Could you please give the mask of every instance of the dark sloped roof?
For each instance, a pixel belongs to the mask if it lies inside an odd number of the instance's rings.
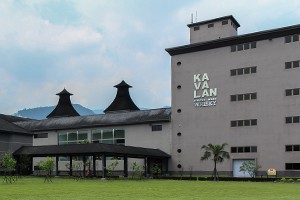
[[[293,25],[295,26],[290,26],[276,29],[268,30],[242,35],[224,38],[208,41],[186,45],[170,48],[165,49],[171,56],[194,52],[207,50],[217,48],[245,43],[253,41],[257,41],[276,38],[300,33],[300,25]]]
[[[13,123],[12,123],[0,118],[0,131],[3,132],[1,131],[13,133],[24,134],[32,134],[32,133],[18,126]]]
[[[145,157],[143,156],[152,157],[161,157],[168,158],[171,156],[166,153],[158,149],[154,149],[138,147],[127,146],[119,145],[107,144],[98,143],[94,144],[79,144],[61,145],[39,146],[24,146],[14,152],[14,155],[21,155],[25,154],[35,156],[44,156],[67,155],[88,155],[86,154],[92,155],[104,153],[108,155],[127,155],[133,157]]]
[[[71,95],[74,95],[70,93],[65,89],[64,88],[61,92],[56,94],[57,95],[59,95],[59,100],[57,105],[53,111],[47,116],[47,118],[64,117],[75,116],[79,116],[78,112],[76,111],[72,105],[70,98]]]
[[[15,116],[9,115],[0,114],[0,118],[6,121],[11,122],[25,121],[32,120],[32,119]]]
[[[133,87],[129,85],[123,80],[122,82],[117,85],[113,86],[117,88],[117,93],[115,98],[111,104],[104,110],[105,113],[109,112],[122,111],[132,111],[139,110],[139,109],[135,104],[131,98],[129,92],[129,88]]]
[[[67,117],[55,118],[51,118],[44,120],[39,120],[20,122],[16,122],[16,125],[20,126],[27,130],[34,131],[60,130],[68,129],[83,128],[93,127],[110,126],[122,125],[139,124],[157,122],[169,122],[171,119],[171,108],[163,108],[161,109],[148,110],[119,113],[112,113],[96,115],[85,116]]]

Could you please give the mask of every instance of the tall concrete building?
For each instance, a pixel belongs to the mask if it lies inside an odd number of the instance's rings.
[[[226,16],[220,18],[189,24],[190,34],[190,44],[166,49],[171,56],[172,118],[172,157],[170,165],[170,171],[193,171],[200,174],[210,174],[213,167],[212,162],[200,162],[200,157],[204,154],[200,147],[209,143],[216,144],[228,143],[227,149],[230,153],[231,159],[218,166],[218,170],[233,176],[243,176],[239,170],[241,163],[246,160],[253,160],[262,167],[259,172],[264,174],[267,169],[272,168],[276,169],[278,174],[286,176],[295,175],[300,175],[300,137],[299,133],[300,121],[300,98],[299,94],[300,82],[299,62],[300,58],[300,44],[299,39],[300,25],[286,27],[241,35],[237,34],[239,24],[233,16]]]

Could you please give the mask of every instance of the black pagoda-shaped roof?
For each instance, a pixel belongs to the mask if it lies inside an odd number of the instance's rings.
[[[71,95],[74,95],[70,93],[65,89],[64,88],[61,92],[56,94],[57,95],[59,96],[59,100],[57,105],[53,111],[46,117],[48,118],[63,117],[76,116],[80,116],[77,111],[76,111],[72,105],[70,98]]]
[[[123,80],[122,82],[114,86],[115,87],[117,88],[117,92],[116,96],[114,100],[104,111],[104,113],[110,112],[121,111],[131,111],[140,110],[135,104],[131,98],[129,92],[129,88],[133,87],[129,85]]]

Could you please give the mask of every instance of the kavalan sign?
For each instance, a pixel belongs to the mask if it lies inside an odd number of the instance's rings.
[[[217,102],[217,88],[210,88],[209,86],[209,82],[210,80],[206,72],[203,74],[195,74],[194,77],[194,106],[199,107],[204,107],[215,106]]]

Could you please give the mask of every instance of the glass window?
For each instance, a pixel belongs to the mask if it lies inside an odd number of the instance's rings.
[[[94,132],[93,130],[92,136],[92,140],[101,140],[101,130],[95,130]]]
[[[126,131],[122,130],[115,129],[114,132],[114,137],[117,138],[125,138],[125,132]]]
[[[250,74],[250,68],[248,67],[246,68],[244,68],[244,74]]]
[[[293,68],[298,68],[299,66],[299,61],[293,61]]]
[[[201,28],[199,26],[195,26],[194,29],[194,31],[197,31]]]
[[[231,52],[235,52],[236,50],[237,45],[236,47],[236,45],[232,45],[231,48]]]
[[[231,153],[237,153],[237,147],[231,147]]]
[[[293,145],[293,151],[300,151],[300,145]]]
[[[251,126],[256,126],[257,124],[257,119],[251,119]]]
[[[293,119],[293,123],[299,123],[299,119],[300,117],[298,116],[294,116]]]
[[[224,25],[228,24],[228,20],[223,20],[222,23],[222,25]]]
[[[113,137],[113,131],[111,130],[103,130],[102,140],[103,139],[112,139]]]
[[[208,24],[208,28],[210,28],[214,27],[214,24],[212,23],[210,24]]]
[[[250,120],[245,120],[244,122],[244,126],[250,126]]]
[[[238,97],[238,101],[243,101],[243,94],[239,94],[237,95]]]
[[[162,131],[162,125],[152,125],[152,131]]]
[[[286,36],[285,39],[285,43],[290,43],[291,41],[291,36]]]
[[[285,62],[285,69],[289,69],[292,68],[292,62]]]
[[[231,95],[230,97],[231,101],[236,101],[237,100],[236,95]]]
[[[250,43],[245,43],[244,46],[244,50],[246,50],[250,48]]]
[[[250,94],[244,94],[244,100],[250,100]]]
[[[107,144],[114,144],[114,140],[112,139],[108,140],[102,140],[101,144],[102,143]]]
[[[238,152],[239,153],[243,153],[244,152],[244,148],[243,147],[239,147],[237,148]]]
[[[236,127],[237,125],[237,121],[231,121],[231,127]]]
[[[251,73],[256,73],[257,71],[257,67],[255,66],[250,68],[251,69]]]
[[[256,42],[254,41],[255,42],[251,42],[251,46],[252,50],[254,48],[256,48]]]
[[[238,126],[243,126],[243,121],[245,120],[238,120]]]
[[[251,93],[251,99],[257,99],[257,94],[255,93]]]
[[[79,132],[78,135],[78,140],[82,141],[88,139],[88,133],[86,132]]]
[[[237,74],[239,75],[243,75],[243,68],[239,68],[241,69],[237,69],[238,74],[237,72]]]
[[[76,141],[77,139],[77,133],[75,132],[70,132],[72,133],[68,133],[68,141]]]
[[[291,145],[286,145],[286,150],[287,152],[292,151],[293,151],[293,146]]]
[[[286,117],[285,120],[287,124],[292,123],[292,117]]]
[[[235,76],[237,71],[235,70],[237,69],[232,69],[231,71],[230,69],[230,74],[231,76]]]
[[[292,89],[286,89],[286,96],[292,96]]]
[[[251,152],[257,152],[257,147],[255,146],[251,146]]]
[[[299,95],[299,88],[295,89],[293,89],[293,95]]]
[[[245,148],[244,146],[244,151],[245,153],[249,153],[250,151],[250,146],[246,146]]]
[[[243,49],[243,44],[238,44],[237,46],[237,50],[240,51],[244,50]]]
[[[295,34],[297,35],[294,35],[292,36],[293,40],[293,42],[299,41],[299,35]]]

